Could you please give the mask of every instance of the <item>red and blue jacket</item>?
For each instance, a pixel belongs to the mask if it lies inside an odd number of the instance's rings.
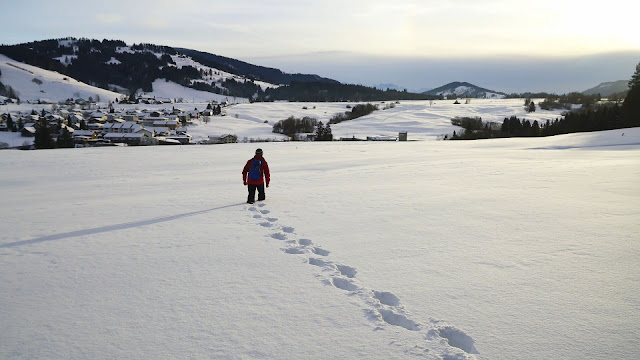
[[[264,158],[259,155],[255,155],[254,158],[248,160],[242,171],[243,183],[254,185],[258,185],[265,184],[268,186],[270,182],[270,174],[268,164]],[[248,173],[252,166],[253,159],[261,161],[260,170],[260,178],[257,180],[253,180],[248,178]]]

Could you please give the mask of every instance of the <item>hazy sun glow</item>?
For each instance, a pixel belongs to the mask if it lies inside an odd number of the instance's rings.
[[[532,2],[519,0],[489,0],[481,2],[469,0],[424,1],[420,0],[324,0],[275,0],[268,2],[237,0],[232,3],[214,4],[203,0],[169,1],[131,1],[115,0],[108,3],[88,0],[81,3],[65,4],[44,2],[32,7],[34,1],[19,2],[5,9],[7,14],[0,37],[0,43],[8,44],[68,36],[119,39],[129,43],[144,42],[175,46],[191,45],[201,49],[231,56],[278,56],[323,51],[345,51],[381,55],[424,57],[453,57],[511,55],[520,56],[565,56],[640,49],[640,39],[635,28],[635,3],[630,0],[611,0],[606,2],[542,0]],[[23,21],[27,17],[31,26],[25,27]]]

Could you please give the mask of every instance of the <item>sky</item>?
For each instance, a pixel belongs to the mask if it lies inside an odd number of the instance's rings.
[[[118,39],[130,43],[150,43],[200,50],[280,69],[286,72],[316,73],[345,82],[369,85],[388,83],[411,89],[432,88],[450,81],[477,81],[482,87],[497,86],[497,91],[550,90],[560,91],[576,86],[592,87],[601,82],[630,78],[640,57],[640,37],[636,36],[635,19],[631,0],[611,0],[604,6],[601,2],[540,0],[535,2],[498,0],[483,1],[457,0],[430,1],[398,0],[307,1],[277,0],[266,2],[242,0],[221,3],[196,0],[172,1],[90,1],[23,1],[4,8],[8,15],[4,17],[0,43],[11,44],[69,36],[102,39]],[[578,66],[576,73],[586,72],[590,76],[570,76],[537,84],[550,66],[561,64],[569,68],[577,61],[595,63],[584,69]],[[511,69],[528,69],[532,76],[514,76]],[[495,76],[494,72],[501,69],[509,70],[503,76]]]

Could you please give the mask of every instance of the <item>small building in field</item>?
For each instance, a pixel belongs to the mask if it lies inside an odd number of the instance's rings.
[[[222,135],[209,135],[207,143],[210,144],[217,144],[232,143],[236,143],[237,141],[237,137],[236,135],[228,134],[224,134]]]

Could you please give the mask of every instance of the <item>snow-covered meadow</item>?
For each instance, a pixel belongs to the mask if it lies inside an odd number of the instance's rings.
[[[219,359],[416,358],[439,359],[636,359],[640,343],[640,284],[637,279],[640,261],[640,128],[545,138],[458,142],[446,141],[229,144],[213,146],[95,148],[0,152],[0,196],[3,206],[3,230],[0,235],[0,357],[7,359],[60,358]],[[263,148],[273,174],[266,202],[248,206],[239,171],[258,145]],[[270,122],[281,115],[252,104],[231,107],[225,121]],[[333,129],[342,136],[375,131],[354,121],[349,130]],[[443,115],[426,138],[446,130],[449,115]],[[325,105],[316,104],[316,115],[324,115]],[[409,130],[409,139],[420,134],[418,126]]]
[[[561,116],[560,111],[547,111],[539,109],[533,113],[526,113],[522,99],[472,99],[469,104],[454,104],[452,100],[432,101],[407,101],[393,102],[394,107],[382,110],[390,104],[379,102],[379,110],[363,117],[331,126],[334,139],[355,137],[361,139],[369,137],[398,137],[398,133],[407,131],[409,140],[436,140],[461,129],[451,124],[451,119],[457,116],[481,117],[485,121],[502,123],[503,119],[513,115],[542,123],[547,120],[553,120]],[[212,116],[207,124],[201,119],[197,120],[187,129],[194,142],[207,139],[211,135],[234,134],[240,139],[285,140],[286,136],[272,133],[274,123],[292,116],[299,118],[307,116],[315,118],[325,124],[337,113],[348,111],[355,103],[338,102],[334,103],[301,103],[285,102],[263,103],[248,103],[244,102],[224,108],[226,116]],[[149,105],[142,104],[130,105],[115,104],[116,110],[170,110],[174,107],[187,111],[206,108],[207,103],[197,101],[189,103]],[[197,90],[184,88],[176,84],[157,80],[158,96],[163,97],[171,94],[197,92]],[[51,105],[24,104],[0,106],[0,112],[28,113],[32,110],[39,112],[43,109],[49,110]],[[0,133],[0,142],[5,142],[12,146],[21,146],[25,141],[32,142],[32,138],[21,137],[18,133]]]

